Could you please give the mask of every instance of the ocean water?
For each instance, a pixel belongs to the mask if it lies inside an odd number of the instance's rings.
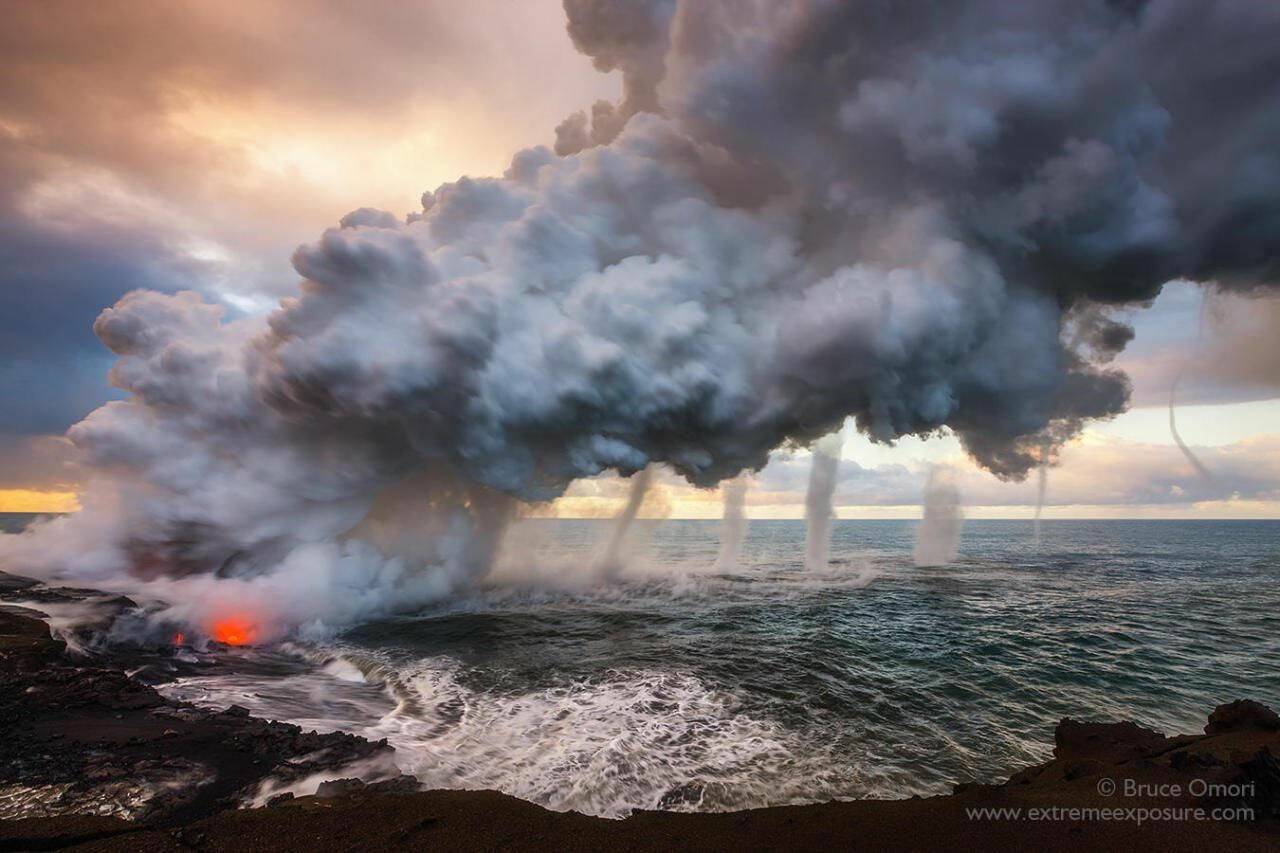
[[[214,706],[236,702],[267,716],[384,738],[397,747],[400,766],[433,787],[494,788],[558,809],[617,816],[637,808],[717,810],[832,799],[944,793],[957,781],[998,781],[1020,766],[1049,758],[1054,724],[1063,717],[1136,720],[1166,732],[1198,731],[1212,706],[1244,696],[1280,706],[1280,522],[1047,521],[1038,545],[1027,521],[971,521],[964,527],[959,560],[946,568],[915,568],[910,561],[915,522],[845,521],[835,523],[830,570],[810,573],[803,568],[804,525],[788,521],[752,521],[738,572],[716,573],[717,523],[673,520],[639,530],[643,544],[618,582],[601,587],[585,582],[585,568],[608,527],[603,521],[526,521],[495,580],[472,595],[425,611],[357,627],[328,645],[245,652],[237,665],[168,686],[170,694]]]
[[[914,521],[841,521],[835,523],[828,571],[804,569],[804,524],[790,521],[751,521],[738,571],[715,571],[719,524],[687,520],[641,525],[628,569],[610,585],[593,584],[586,569],[609,528],[607,521],[524,521],[509,539],[502,566],[483,589],[423,611],[356,627],[327,644],[231,651],[206,668],[162,688],[172,696],[214,706],[237,703],[265,716],[390,740],[401,767],[433,787],[498,789],[553,808],[616,816],[637,809],[721,810],[821,800],[945,793],[957,781],[994,781],[1050,755],[1054,725],[1063,717],[1136,721],[1167,732],[1198,731],[1212,706],[1246,696],[1280,707],[1280,521],[1045,521],[1038,544],[1029,521],[967,521],[955,564],[934,569],[911,565]]]

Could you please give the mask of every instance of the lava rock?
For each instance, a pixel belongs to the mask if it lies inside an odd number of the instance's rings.
[[[1242,765],[1242,778],[1247,786],[1247,792],[1244,798],[1245,803],[1253,810],[1255,820],[1280,818],[1280,762],[1267,747],[1263,747],[1253,758]]]
[[[1109,761],[1134,759],[1147,755],[1165,745],[1167,740],[1164,735],[1131,722],[1111,723],[1089,723],[1064,718],[1056,727],[1054,757],[1083,761],[1091,759],[1105,758]]]
[[[32,578],[16,575],[4,572],[0,572],[0,593],[6,593],[15,592],[28,589],[37,586],[42,582]]]
[[[1204,730],[1206,734],[1215,734],[1252,729],[1267,731],[1280,731],[1280,715],[1268,707],[1256,701],[1245,699],[1218,706],[1210,715]]]
[[[366,788],[366,783],[359,779],[353,778],[344,778],[320,783],[315,793],[315,797],[319,799],[328,799],[345,796],[362,791]]]

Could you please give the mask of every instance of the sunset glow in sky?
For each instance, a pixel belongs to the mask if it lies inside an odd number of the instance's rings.
[[[553,129],[567,114],[619,95],[618,74],[599,72],[571,46],[558,0],[474,0],[468,3],[220,2],[45,1],[7,4],[0,39],[8,67],[0,85],[0,418],[0,512],[74,511],[80,480],[64,430],[114,395],[106,379],[113,360],[89,328],[97,314],[132,289],[195,290],[237,312],[265,312],[296,285],[290,253],[353,209],[370,205],[403,214],[418,209],[421,192],[465,174],[499,175],[519,148],[552,142]],[[1280,509],[1280,299],[1216,294],[1202,307],[1201,289],[1178,282],[1131,318],[1137,337],[1115,363],[1133,377],[1133,407],[1114,421],[1092,425],[1049,474],[1047,517],[1278,517]],[[843,517],[915,517],[928,466],[952,465],[971,517],[1027,517],[1034,510],[1036,482],[1004,483],[976,467],[949,436],[877,446],[847,427],[837,504]],[[802,517],[807,454],[778,453],[750,493],[748,512],[753,517]],[[721,512],[718,493],[699,491],[665,475],[641,515],[715,518]],[[577,482],[557,506],[563,515],[612,515],[625,497],[625,484],[606,478]],[[1167,408],[1171,386],[1180,372],[1178,427],[1214,476],[1207,482],[1188,464],[1171,438]]]

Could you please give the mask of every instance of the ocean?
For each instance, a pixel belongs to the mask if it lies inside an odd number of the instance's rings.
[[[719,526],[716,522],[672,521],[639,525],[640,546],[616,583],[589,584],[585,569],[610,527],[603,521],[522,521],[495,576],[475,592],[428,609],[352,628],[328,643],[227,651],[215,665],[162,687],[170,696],[212,706],[239,704],[260,715],[390,741],[401,767],[433,788],[494,788],[553,808],[619,817],[635,809],[723,810],[824,800],[942,794],[960,781],[999,781],[1021,766],[1050,757],[1054,725],[1063,717],[1135,721],[1168,733],[1199,731],[1213,706],[1244,696],[1280,707],[1280,521],[1044,521],[1038,542],[1029,521],[967,521],[957,561],[945,567],[916,568],[911,561],[915,521],[837,521],[828,571],[805,570],[803,522],[750,521],[738,571],[715,571]]]

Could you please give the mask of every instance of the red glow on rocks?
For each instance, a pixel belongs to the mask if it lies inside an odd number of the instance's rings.
[[[210,632],[212,637],[219,642],[229,645],[236,646],[252,644],[257,636],[259,630],[253,621],[243,616],[230,616],[214,622]]]
[[[185,645],[185,636],[182,632],[178,632],[173,635],[172,644],[174,646],[181,646]]]

